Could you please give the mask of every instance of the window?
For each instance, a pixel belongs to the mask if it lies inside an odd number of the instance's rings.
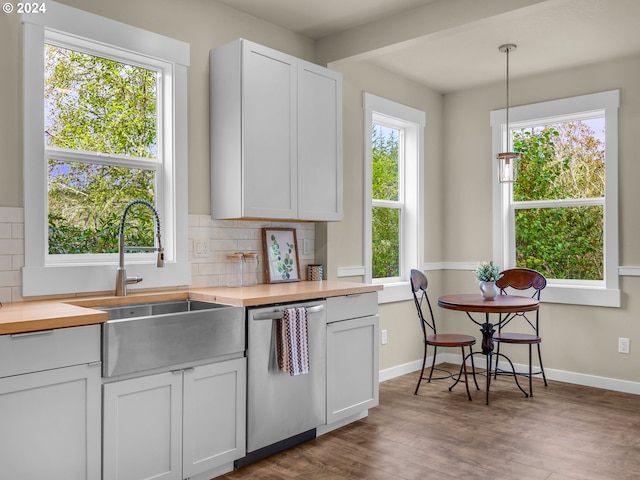
[[[516,266],[536,269],[545,275],[549,281],[544,300],[561,303],[619,306],[617,234],[617,121],[618,91],[613,91],[510,109],[510,140],[514,150],[521,153],[518,181],[514,184],[496,184],[494,198],[495,258],[499,258],[505,268]],[[504,110],[492,113],[492,126],[494,130],[494,150],[498,153],[504,134]]]
[[[47,4],[47,15],[24,15],[24,93],[25,265],[23,269],[23,296],[112,290],[115,286],[119,223],[126,204],[135,199],[145,200],[156,206],[161,222],[162,243],[165,250],[165,268],[156,269],[154,255],[147,253],[126,253],[127,274],[145,277],[141,288],[184,285],[191,281],[187,254],[186,141],[186,72],[189,61],[189,46],[181,42],[56,3]],[[127,216],[126,245],[154,246],[154,215],[145,209],[135,209]]]
[[[129,201],[139,199],[155,204],[157,179],[162,173],[163,152],[157,149],[158,132],[162,131],[162,118],[155,113],[163,107],[157,93],[162,87],[160,82],[169,65],[139,67],[130,61],[105,58],[65,46],[64,38],[57,36],[58,44],[45,43],[44,138],[48,170],[47,206],[48,214],[47,263],[88,261],[77,255],[117,253],[120,216]],[[138,224],[125,230],[127,245],[154,247],[154,215],[149,209],[142,208],[131,216],[130,222]],[[112,50],[94,46],[93,50]]]
[[[424,112],[369,94],[364,94],[365,117],[365,236],[366,280],[386,285],[380,297],[382,301],[395,301],[408,298],[410,291],[407,287],[409,269],[421,266],[422,260],[421,249],[423,236],[421,219],[423,146],[425,116]]]
[[[383,125],[384,119],[378,119],[380,124],[374,122],[372,126],[372,214],[372,276],[373,280],[400,279],[401,275],[401,242],[402,222],[404,206],[404,195],[402,169],[404,162],[399,161],[404,155],[400,150],[404,137],[404,129]]]

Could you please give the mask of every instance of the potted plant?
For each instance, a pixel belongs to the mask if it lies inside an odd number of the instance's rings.
[[[495,283],[501,276],[500,269],[498,266],[494,265],[492,261],[488,262],[479,263],[475,271],[476,278],[480,287],[481,294],[485,300],[492,300],[500,293]]]

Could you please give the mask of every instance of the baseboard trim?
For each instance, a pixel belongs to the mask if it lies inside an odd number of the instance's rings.
[[[545,368],[546,376],[548,380],[553,380],[568,383],[609,390],[640,395],[640,382],[636,382],[565,371]],[[422,363],[421,359],[415,361],[403,364],[379,371],[379,381],[383,382],[391,379],[400,376],[420,370]],[[447,363],[460,364],[461,358],[459,354],[446,353],[437,355],[436,364]],[[478,356],[475,360],[475,365],[481,368],[486,368],[486,360]],[[513,364],[517,372],[527,372],[528,366],[523,364]],[[427,357],[427,365],[431,364],[433,357]],[[500,364],[501,369],[505,367],[501,362]]]

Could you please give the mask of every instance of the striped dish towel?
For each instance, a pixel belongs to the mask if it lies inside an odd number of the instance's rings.
[[[278,352],[277,350],[278,367],[281,371],[289,373],[292,375],[300,375],[309,373],[309,359],[308,336],[307,313],[304,307],[285,309],[283,318],[277,322],[276,331]]]

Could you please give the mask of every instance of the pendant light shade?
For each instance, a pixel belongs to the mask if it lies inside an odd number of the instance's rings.
[[[496,156],[499,165],[498,172],[498,179],[500,183],[512,183],[516,181],[518,172],[517,168],[520,157],[518,153],[509,151],[510,141],[509,118],[509,53],[518,47],[514,44],[506,44],[499,47],[499,51],[505,53],[507,57],[506,68],[506,124],[505,147],[503,151]]]

